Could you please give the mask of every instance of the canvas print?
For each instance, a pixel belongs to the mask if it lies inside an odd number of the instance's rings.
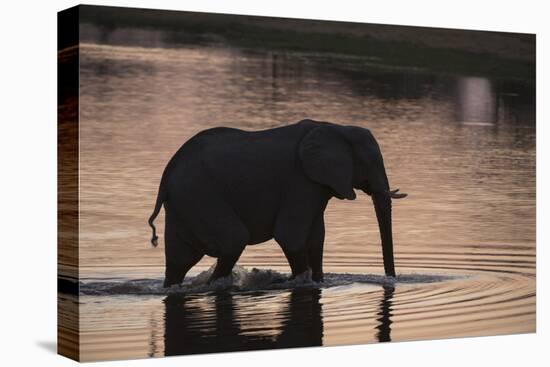
[[[58,14],[58,353],[80,361],[91,361],[284,348],[330,346],[536,332],[535,35],[529,34],[401,26],[79,5]]]

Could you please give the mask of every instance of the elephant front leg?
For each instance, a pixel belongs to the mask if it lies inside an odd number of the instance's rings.
[[[292,274],[290,280],[293,280],[297,278],[305,280],[309,280],[309,274],[308,276],[309,268],[307,258],[307,252],[305,247],[296,250],[292,247],[282,245],[281,246],[290,266]]]
[[[292,274],[290,280],[297,279],[303,281],[311,281],[311,271],[308,260],[307,231],[304,233],[303,227],[287,227],[285,231],[281,231],[274,237],[281,247],[288,261]]]
[[[282,208],[278,216],[275,228],[274,235],[275,239],[281,247],[288,261],[292,271],[292,278],[300,278],[311,279],[311,272],[315,272],[316,280],[322,279],[322,245],[324,238],[324,233],[323,212],[326,205],[326,201],[320,201],[317,193],[313,187],[312,191],[304,191],[300,190],[289,196],[287,203]]]
[[[324,281],[322,264],[323,260],[323,249],[325,233],[324,220],[323,212],[314,220],[309,234],[307,246],[308,256],[308,264],[312,272],[312,280],[316,282]]]
[[[302,278],[308,278],[309,270],[307,248],[307,235],[308,231],[307,226],[294,222],[279,222],[275,232],[275,239],[281,247],[287,259],[292,272],[291,280],[297,277]]]

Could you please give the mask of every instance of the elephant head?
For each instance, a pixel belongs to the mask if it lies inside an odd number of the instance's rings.
[[[372,197],[378,222],[382,245],[384,268],[387,276],[395,276],[392,231],[392,198],[396,199],[405,197],[406,195],[390,189],[379,145],[370,131],[364,128],[349,126],[343,126],[326,123],[319,123],[319,125],[311,130],[300,143],[299,154],[305,173],[311,180],[327,187],[331,190],[332,195],[340,199],[347,199],[352,200],[356,198],[355,189],[359,189]]]

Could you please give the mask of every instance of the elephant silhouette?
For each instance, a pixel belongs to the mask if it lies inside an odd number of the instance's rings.
[[[356,188],[372,197],[381,236],[384,267],[387,276],[395,276],[392,231],[392,200],[407,196],[390,188],[379,145],[370,131],[362,127],[337,125],[332,123],[304,120],[294,124],[277,128],[253,132],[223,127],[202,131],[184,143],[169,161],[162,175],[154,210],[148,222],[153,231],[152,242],[155,247],[158,242],[154,221],[163,205],[165,210],[165,287],[181,283],[189,270],[205,255],[217,258],[217,264],[210,281],[227,276],[247,245],[258,244],[274,238],[281,247],[289,263],[293,277],[304,276],[318,282],[323,281],[322,259],[325,233],[324,212],[330,198],[354,200]]]
[[[321,290],[314,288],[295,288],[290,291],[290,296],[284,310],[280,314],[284,319],[280,327],[280,333],[275,337],[268,335],[247,335],[242,329],[238,319],[235,314],[236,306],[233,293],[225,292],[216,293],[214,297],[214,311],[206,316],[204,309],[196,303],[196,296],[171,294],[164,299],[165,311],[165,331],[164,340],[166,356],[205,353],[286,348],[316,346],[322,345],[323,331],[323,325],[320,298]],[[260,328],[264,325],[262,318],[258,316],[256,328]]]

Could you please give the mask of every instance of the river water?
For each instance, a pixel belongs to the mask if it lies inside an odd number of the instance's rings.
[[[535,332],[535,120],[533,87],[519,80],[493,80],[478,76],[436,74],[420,69],[397,69],[384,66],[382,60],[344,56],[200,46],[146,48],[81,43],[80,70],[80,336],[82,361],[256,349],[367,343],[530,332]],[[158,249],[150,247],[147,220],[154,206],[159,180],[166,163],[183,142],[202,129],[218,126],[257,130],[293,123],[305,118],[369,127],[381,145],[391,186],[408,193],[408,198],[394,202],[394,233],[397,280],[384,278],[379,235],[371,200],[362,194],[354,201],[331,200],[327,209],[324,265],[327,281],[322,285],[285,282],[289,267],[278,245],[272,241],[245,249],[230,283],[209,287],[202,281],[215,260],[206,257],[192,269],[182,289],[163,291],[164,248],[162,235]],[[159,232],[163,234],[164,214],[157,219]]]

